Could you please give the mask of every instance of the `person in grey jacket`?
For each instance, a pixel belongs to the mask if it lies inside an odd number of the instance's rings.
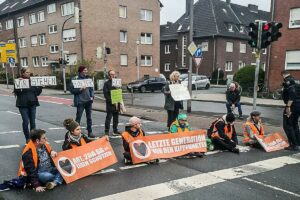
[[[173,71],[170,75],[170,81],[165,85],[164,90],[165,98],[165,102],[164,109],[167,110],[168,115],[167,128],[170,129],[170,125],[175,121],[179,113],[179,109],[183,109],[183,102],[181,101],[175,101],[171,95],[171,92],[169,86],[171,84],[180,84],[180,80],[179,79],[180,73],[177,71]]]

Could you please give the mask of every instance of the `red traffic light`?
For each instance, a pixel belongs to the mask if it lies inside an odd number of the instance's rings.
[[[265,31],[269,31],[272,26],[272,24],[270,23],[265,24],[263,26],[263,30]]]

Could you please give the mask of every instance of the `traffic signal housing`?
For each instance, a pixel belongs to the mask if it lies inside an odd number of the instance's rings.
[[[261,43],[261,49],[264,49],[268,47],[271,43],[271,35],[272,25],[273,25],[270,21],[269,23],[267,22],[263,22],[262,24],[262,28]]]
[[[258,44],[258,35],[259,23],[257,22],[253,23],[250,23],[249,26],[250,30],[248,35],[252,38],[248,41],[248,43],[252,48],[257,48]]]
[[[280,23],[272,22],[272,26],[271,37],[271,42],[276,41],[282,36],[282,33],[280,32],[279,31],[280,28],[282,28],[282,23]]]

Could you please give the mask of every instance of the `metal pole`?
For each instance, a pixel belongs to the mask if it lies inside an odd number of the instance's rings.
[[[217,86],[219,83],[219,75],[220,69],[218,68],[217,81]]]
[[[106,80],[106,76],[107,66],[106,67],[107,59],[106,44],[104,41],[103,46],[103,51],[102,51],[104,56],[102,57],[104,57],[103,62],[104,60],[104,80]]]
[[[258,33],[258,37],[257,41],[258,41],[257,45],[256,56],[256,60],[255,77],[254,84],[253,105],[253,110],[256,110],[257,91],[258,84],[259,72],[260,63],[261,49],[261,42],[262,26],[262,21],[259,21]]]
[[[193,4],[194,0],[189,0],[190,10],[190,23],[189,38],[190,44],[193,40]],[[192,55],[190,55],[189,61],[189,65],[188,82],[188,87],[191,97],[192,95],[192,79],[191,81],[192,77]],[[187,103],[187,112],[190,113],[191,113],[191,100],[188,100]]]
[[[137,80],[139,80],[140,76],[139,67],[140,63],[139,52],[139,45],[140,41],[138,40],[136,41],[137,47]]]
[[[8,73],[7,68],[5,64],[6,63],[2,63],[3,69],[5,66],[6,74],[6,80],[7,90],[9,88],[8,85]]]

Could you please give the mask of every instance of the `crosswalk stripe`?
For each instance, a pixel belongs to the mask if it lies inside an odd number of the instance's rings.
[[[9,111],[5,111],[8,113],[16,115],[22,115],[20,114],[15,112]]]
[[[17,145],[8,145],[4,146],[0,146],[0,149],[5,149],[14,148],[18,148],[21,146]]]
[[[0,135],[8,134],[15,133],[21,133],[23,131],[7,131],[5,132],[0,132]]]
[[[104,169],[100,171],[93,174],[91,175],[96,175],[110,173],[117,171],[114,169]]]

